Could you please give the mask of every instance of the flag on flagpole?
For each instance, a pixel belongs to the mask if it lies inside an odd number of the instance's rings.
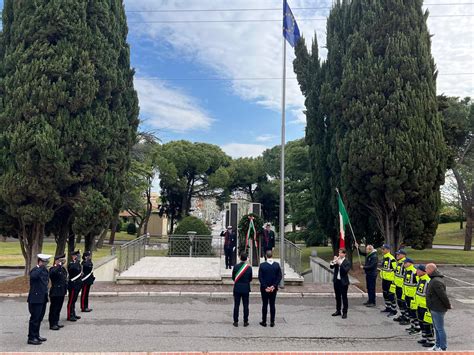
[[[292,47],[295,47],[297,42],[300,38],[300,32],[298,26],[290,8],[286,0],[284,0],[283,13],[283,34],[286,39]]]
[[[345,248],[345,233],[347,224],[349,224],[349,217],[343,202],[339,193],[338,194],[338,198],[339,220],[339,226],[340,234],[339,232],[340,239],[339,244],[339,248]]]

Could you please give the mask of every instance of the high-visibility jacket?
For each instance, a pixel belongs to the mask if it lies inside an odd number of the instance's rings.
[[[406,257],[401,258],[403,259],[397,260],[396,265],[394,276],[394,282],[397,287],[402,288],[403,288],[404,282],[404,275],[405,271],[404,262],[406,258]]]
[[[383,280],[392,281],[394,280],[394,271],[396,267],[396,261],[394,257],[391,253],[387,253],[383,255],[382,266],[380,273],[380,275]]]
[[[426,303],[426,291],[429,281],[430,283],[430,278],[428,274],[426,274],[418,278],[419,279],[416,288],[416,301],[417,307],[425,308],[426,309],[427,308]]]
[[[417,275],[416,274],[416,269],[413,264],[404,269],[406,270],[405,271],[404,282],[403,287],[405,296],[412,298],[415,298],[416,294],[418,279]],[[415,307],[415,302],[412,302],[414,305]]]

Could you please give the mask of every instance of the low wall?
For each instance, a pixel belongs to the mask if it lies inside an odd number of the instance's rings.
[[[118,260],[117,256],[113,255],[106,258],[101,259],[98,265],[94,265],[94,275],[96,281],[115,281],[117,274],[116,270],[118,269]]]

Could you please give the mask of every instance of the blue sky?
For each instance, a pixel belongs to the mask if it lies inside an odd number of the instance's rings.
[[[231,156],[255,156],[280,142],[282,55],[281,21],[265,21],[281,19],[281,0],[146,0],[125,0],[129,27],[132,66],[136,69],[135,86],[139,94],[141,130],[154,130],[163,142],[178,139],[206,142],[219,145]],[[427,0],[425,7],[430,10],[429,29],[434,36],[432,50],[439,71],[438,92],[456,96],[474,96],[474,17],[464,15],[474,15],[474,5],[454,5],[469,1],[441,0]],[[325,58],[325,20],[332,2],[325,0],[287,0],[292,8],[301,31],[309,43],[316,30],[320,47],[320,55]],[[305,120],[302,112],[304,100],[297,85],[291,64],[294,57],[291,47],[287,47],[287,141],[304,136]],[[242,11],[215,11],[223,9],[239,9]],[[192,22],[188,21],[223,21],[219,22]],[[240,22],[251,19],[256,22]],[[260,9],[250,11],[244,9]]]

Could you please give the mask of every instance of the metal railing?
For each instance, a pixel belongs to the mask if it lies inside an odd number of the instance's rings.
[[[120,273],[126,270],[131,266],[141,259],[141,258],[145,256],[145,248],[147,241],[147,236],[143,234],[143,236],[128,242],[120,246],[118,258],[118,267]]]
[[[220,251],[212,244],[213,238],[209,235],[191,235],[170,235],[168,241],[168,256],[177,256],[200,257],[212,257],[219,256]]]
[[[287,264],[296,272],[301,276],[302,270],[302,264],[301,260],[302,256],[302,250],[297,245],[290,241],[285,238],[284,241],[284,259]],[[276,237],[275,242],[275,246],[274,257],[281,257],[280,239]]]

